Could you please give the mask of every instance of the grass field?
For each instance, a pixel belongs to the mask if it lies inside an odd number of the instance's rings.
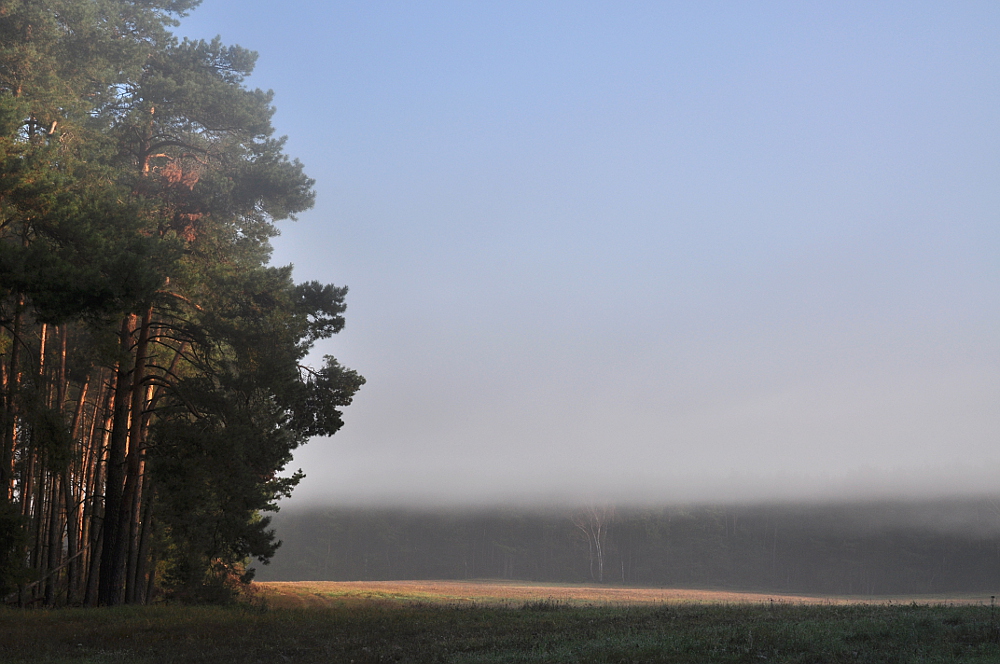
[[[289,608],[333,606],[360,600],[378,600],[404,602],[424,602],[462,606],[517,606],[526,602],[549,601],[570,606],[601,605],[622,606],[626,605],[764,603],[839,605],[844,604],[913,604],[987,605],[992,602],[989,595],[948,595],[852,597],[775,594],[698,589],[642,588],[601,585],[578,585],[496,581],[422,581],[309,582],[268,582],[255,584],[262,592],[271,606]]]
[[[1000,620],[988,597],[922,598],[916,602],[893,597],[865,603],[851,598],[819,598],[704,591],[562,586],[487,582],[469,583],[447,582],[319,583],[259,583],[259,594],[267,603],[227,608],[173,606],[127,607],[112,609],[0,610],[0,662],[176,662],[180,663],[279,662],[740,662],[1000,662]]]

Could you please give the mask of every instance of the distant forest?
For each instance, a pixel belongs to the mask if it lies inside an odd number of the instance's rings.
[[[613,509],[609,507],[570,510],[492,509],[452,511],[418,511],[398,509],[318,509],[282,512],[273,521],[284,544],[270,565],[257,571],[259,580],[360,580],[493,578],[530,581],[740,589],[778,592],[871,595],[960,592],[996,593],[1000,586],[1000,500],[859,503],[830,505],[760,505]]]

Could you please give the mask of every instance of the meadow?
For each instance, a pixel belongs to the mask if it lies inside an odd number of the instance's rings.
[[[595,586],[570,586],[491,582],[389,582],[333,583],[257,583],[254,597],[247,603],[228,607],[161,605],[104,609],[0,610],[0,661],[12,663],[208,662],[219,664],[234,662],[476,662],[740,662],[1000,662],[1000,627],[996,609],[988,596],[857,599]]]

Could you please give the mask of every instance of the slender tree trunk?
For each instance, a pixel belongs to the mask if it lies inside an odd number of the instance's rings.
[[[69,561],[66,574],[67,596],[67,604],[73,604],[76,598],[79,575],[80,561],[77,556],[82,544],[80,539],[81,533],[80,515],[81,502],[75,489],[74,478],[78,482],[83,478],[85,465],[84,452],[86,447],[79,438],[90,380],[89,375],[81,385],[70,429],[70,438],[74,448],[73,461],[61,475],[61,482],[66,520],[67,557]],[[62,379],[59,384],[65,385],[65,331],[63,341],[63,361],[61,367]]]
[[[44,465],[36,453],[31,456],[33,469],[37,467],[37,476],[34,482],[33,497],[31,501],[31,508],[28,515],[34,528],[34,553],[31,566],[44,572],[44,564],[45,558],[43,554],[45,547],[45,542],[43,538],[43,531],[46,514],[46,504],[45,495],[47,487],[46,476],[44,472]]]
[[[150,544],[154,527],[152,512],[152,501],[147,499],[144,504],[141,522],[141,530],[137,552],[137,561],[133,581],[135,590],[133,599],[135,603],[146,604],[149,599],[149,586],[147,582],[147,574],[151,574],[150,569]],[[150,491],[148,475],[144,479],[143,493],[148,495]]]
[[[67,332],[64,325],[59,329],[60,333],[60,348],[59,365],[57,381],[56,408],[59,412],[63,412],[66,397],[67,381]]]
[[[102,371],[101,391],[105,394],[97,403],[103,402],[103,407],[99,412],[95,406],[94,421],[92,422],[90,476],[88,483],[89,488],[85,505],[84,527],[86,531],[85,540],[88,544],[88,571],[85,589],[84,605],[91,606],[97,604],[103,545],[104,499],[101,489],[107,486],[105,471],[108,467],[107,458],[109,454],[111,432],[113,427],[115,390],[104,381]],[[104,422],[98,436],[97,421]]]
[[[81,496],[83,511],[81,519],[81,542],[90,543],[90,532],[101,482],[99,472],[103,465],[101,461],[106,448],[105,443],[110,428],[111,398],[113,391],[105,384],[104,371],[100,370],[98,377],[98,395],[94,402],[93,410],[88,429],[88,433],[84,440],[82,469]],[[88,546],[87,561],[93,554],[93,548]],[[104,427],[98,427],[103,421]]]
[[[604,579],[604,569],[603,524],[598,524],[594,536],[598,567],[598,582],[603,583]]]
[[[150,555],[148,564],[149,568],[146,584],[143,597],[143,602],[146,603],[150,602],[154,596],[157,559],[155,548]],[[150,521],[148,525],[153,526],[153,521]],[[150,532],[150,537],[153,535]]]
[[[125,362],[120,363],[116,385],[115,410],[108,464],[108,480],[106,488],[104,530],[99,601],[101,605],[115,605],[123,603],[129,573],[130,549],[135,544],[132,536],[136,531],[134,524],[138,517],[137,501],[141,501],[142,446],[145,376],[151,309],[147,309],[137,327],[134,315],[122,323],[122,349],[129,349],[133,331],[138,333],[134,351],[134,363],[130,371]]]
[[[135,572],[138,559],[139,532],[144,482],[143,478],[145,467],[144,458],[145,408],[150,387],[145,382],[149,333],[152,313],[151,307],[145,313],[140,324],[130,395],[130,412],[129,443],[126,461],[126,476],[122,502],[123,509],[120,515],[120,527],[122,534],[127,533],[127,547],[123,561],[125,565],[125,603],[133,603],[135,595]]]
[[[32,440],[32,457],[37,477],[35,481],[36,488],[33,514],[35,533],[33,566],[43,578],[49,568],[49,545],[48,528],[52,507],[50,497],[52,486],[52,481],[47,472],[47,453],[39,444],[33,431]],[[40,328],[38,363],[35,389],[36,399],[41,398],[45,406],[49,405],[49,396],[46,392],[45,369],[45,362],[48,332],[48,324],[42,324]],[[35,596],[41,589],[44,598],[47,584],[36,585]]]
[[[47,570],[57,570],[61,564],[62,542],[62,535],[63,531],[59,498],[60,492],[60,475],[54,475],[52,479],[49,503],[48,536]],[[57,593],[58,575],[54,574],[45,581],[44,602],[45,606],[52,606],[55,602],[55,598]]]
[[[593,539],[591,534],[589,531],[585,531],[587,538],[588,543],[589,563],[589,569],[591,580],[595,580],[594,567],[594,554]]]
[[[143,552],[142,547],[144,531],[142,516],[148,514],[148,510],[143,509],[143,498],[148,484],[148,480],[144,472],[145,460],[140,458],[138,474],[142,477],[132,499],[129,540],[130,546],[126,579],[126,591],[125,600],[127,604],[142,603],[140,589],[142,585],[140,578]]]
[[[90,541],[90,563],[85,587],[84,602],[84,606],[95,606],[99,604],[100,582],[100,571],[102,558],[103,538],[102,534],[103,518],[99,518],[101,519],[91,527],[94,534]]]
[[[129,316],[123,320],[120,333],[120,347],[123,357],[119,360],[114,393],[113,421],[109,443],[102,528],[102,546],[98,595],[98,603],[103,606],[120,605],[124,588],[125,560],[127,549],[127,530],[122,532],[120,525],[123,507],[123,494],[126,471],[126,457],[128,441],[130,390],[131,386],[128,356],[131,352],[131,341],[135,317]]]
[[[78,573],[79,561],[77,555],[80,551],[79,544],[79,503],[76,499],[71,484],[71,475],[67,472],[62,477],[63,498],[66,515],[66,533],[68,561],[66,579],[67,594],[66,599],[67,604],[73,604],[76,598],[77,586],[79,582]]]
[[[18,409],[20,377],[21,337],[23,322],[24,296],[19,295],[16,304],[12,328],[11,351],[6,383],[5,416],[3,435],[2,461],[0,459],[0,479],[2,479],[4,496],[10,501],[14,496],[15,464],[19,413]],[[24,501],[23,491],[20,499]]]
[[[34,490],[35,455],[32,450],[22,450],[22,459],[20,472],[21,478],[19,483],[21,507],[21,515],[27,519],[30,518],[32,506],[32,498]],[[20,430],[17,439],[17,444],[23,448],[27,446],[29,436]]]

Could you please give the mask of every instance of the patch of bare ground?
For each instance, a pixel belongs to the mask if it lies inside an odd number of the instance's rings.
[[[943,596],[843,597],[695,589],[649,588],[597,585],[573,586],[487,580],[470,581],[366,581],[344,582],[315,581],[293,582],[264,582],[255,584],[265,595],[272,606],[294,608],[313,608],[359,602],[391,603],[396,602],[420,602],[456,605],[501,605],[544,600],[567,604],[635,605],[692,603],[703,604],[769,603],[842,605],[847,604],[990,604],[991,598],[985,595]]]

